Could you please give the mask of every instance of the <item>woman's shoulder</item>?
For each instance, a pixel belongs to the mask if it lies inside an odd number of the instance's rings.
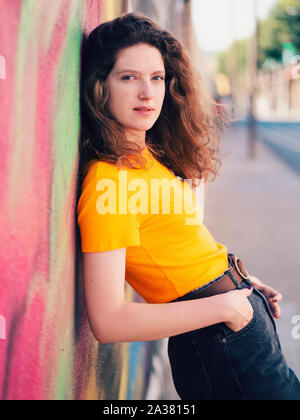
[[[83,179],[81,187],[81,191],[85,190],[91,185],[98,182],[100,180],[105,178],[114,179],[118,179],[118,170],[116,165],[111,163],[106,162],[102,161],[94,160],[89,162],[86,168],[85,175]]]
[[[105,161],[100,161],[94,160],[89,163],[86,176],[88,179],[99,178],[110,177],[114,177],[118,175],[118,168],[116,164],[107,162]]]
[[[135,167],[130,167],[125,164],[117,165],[117,163],[112,163],[105,161],[95,159],[90,161],[86,169],[86,174],[83,181],[82,186],[83,189],[88,185],[94,182],[104,179],[112,179],[117,181],[120,180],[120,174],[122,179],[123,179],[119,171],[126,171],[129,180],[130,179],[136,177],[143,177],[148,178],[151,174],[153,177],[153,172],[157,171],[160,166],[158,162],[154,159],[152,154],[148,150],[144,150],[142,154],[146,159],[146,164],[145,168],[140,167],[139,164]],[[151,172],[147,171],[152,168]]]

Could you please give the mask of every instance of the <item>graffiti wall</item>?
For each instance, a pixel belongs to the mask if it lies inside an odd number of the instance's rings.
[[[0,96],[1,100],[0,137],[1,150],[0,173],[0,399],[142,399],[146,396],[152,367],[153,354],[158,351],[158,342],[99,344],[94,340],[87,321],[82,290],[82,268],[76,223],[76,206],[78,159],[77,149],[79,128],[79,98],[78,89],[81,37],[102,21],[118,16],[125,4],[120,0],[58,0],[48,3],[32,0],[0,0],[1,17],[0,32]],[[139,299],[129,287],[126,291],[128,300]]]

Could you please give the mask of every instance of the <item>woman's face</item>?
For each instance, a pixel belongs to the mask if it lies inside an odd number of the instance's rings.
[[[108,91],[108,106],[111,113],[118,122],[124,127],[127,138],[135,140],[142,145],[144,145],[145,137],[145,132],[151,128],[159,117],[163,104],[165,93],[165,69],[163,59],[159,50],[147,44],[139,44],[124,49],[119,52],[116,62],[107,79],[105,85]]]

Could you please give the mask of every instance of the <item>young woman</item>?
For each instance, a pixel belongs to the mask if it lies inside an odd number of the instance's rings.
[[[82,185],[78,208],[78,222],[81,234],[81,247],[84,257],[84,283],[89,323],[96,338],[100,343],[155,340],[168,337],[168,351],[175,387],[181,399],[221,399],[300,399],[300,384],[294,373],[289,369],[282,355],[273,317],[279,317],[280,294],[254,277],[251,281],[241,261],[222,244],[216,242],[202,222],[202,210],[187,179],[192,181],[192,187],[201,179],[208,180],[210,174],[216,175],[215,162],[219,162],[214,153],[219,150],[220,119],[195,72],[181,43],[146,17],[135,14],[127,14],[99,26],[90,33],[83,47],[82,62],[82,127],[80,147]],[[125,278],[146,303],[126,302],[124,290]]]

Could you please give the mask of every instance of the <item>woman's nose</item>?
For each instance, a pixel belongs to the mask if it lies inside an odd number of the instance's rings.
[[[145,81],[141,83],[139,91],[139,97],[141,98],[148,99],[153,97],[153,87],[151,86],[151,82]]]

